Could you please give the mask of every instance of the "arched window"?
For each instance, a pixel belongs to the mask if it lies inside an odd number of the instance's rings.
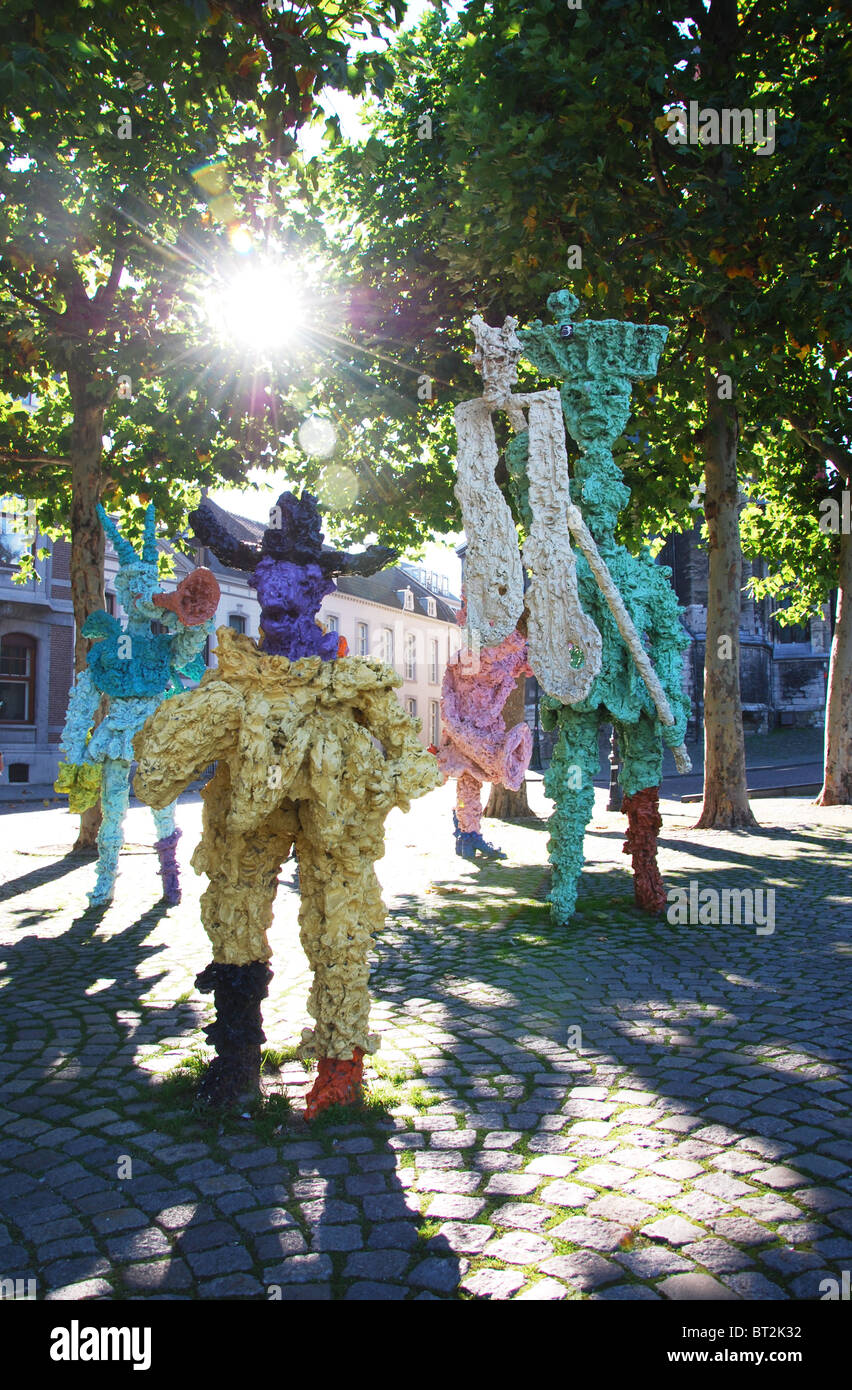
[[[8,633],[0,637],[0,723],[31,724],[35,723],[35,700],[36,640],[27,634],[19,633]]]

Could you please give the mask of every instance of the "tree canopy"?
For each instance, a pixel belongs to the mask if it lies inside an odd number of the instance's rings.
[[[241,480],[250,463],[267,462],[300,415],[288,393],[315,372],[310,353],[298,362],[286,354],[248,363],[231,344],[214,344],[204,304],[217,296],[230,271],[274,241],[281,259],[311,242],[300,201],[307,179],[295,137],[306,120],[323,118],[314,99],[327,86],[356,93],[383,91],[391,72],[380,52],[351,50],[354,38],[402,18],[402,0],[264,7],[234,3],[113,3],[109,0],[78,0],[38,12],[21,0],[11,0],[0,10],[0,272],[0,460],[6,489],[34,498],[41,528],[66,528],[72,511],[74,430],[84,406],[100,412],[97,493],[113,507],[139,514],[147,497],[175,524],[200,485]]]

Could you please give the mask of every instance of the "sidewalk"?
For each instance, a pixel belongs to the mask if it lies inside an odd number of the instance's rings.
[[[55,808],[3,814],[0,888],[0,1123],[0,1275],[36,1279],[37,1298],[267,1298],[273,1284],[285,1299],[813,1299],[852,1262],[852,865],[850,808],[815,808],[802,798],[759,802],[757,834],[694,831],[694,808],[665,801],[661,865],[669,887],[758,887],[775,892],[775,932],[759,936],[753,926],[675,927],[636,911],[622,842],[625,818],[605,812],[605,791],[598,791],[578,912],[569,929],[551,928],[544,902],[548,881],[545,822],[486,823],[486,834],[509,853],[509,862],[478,867],[453,855],[449,786],[388,817],[388,852],[379,869],[389,913],[372,965],[373,1028],[382,1035],[367,1114],[308,1128],[298,1113],[311,1076],[289,1057],[306,1020],[308,969],[296,935],[297,899],[284,866],[273,932],[275,975],[265,1010],[271,1101],[221,1125],[189,1110],[190,1083],[176,1069],[201,1052],[208,1004],[192,983],[210,956],[197,909],[204,883],[187,866],[201,826],[197,799],[179,805],[185,900],[167,911],[158,902],[153,822],[143,807],[130,811],[116,903],[101,916],[82,915],[94,865],[68,857],[77,821]],[[547,810],[540,783],[531,784],[530,802]]]
[[[749,773],[784,766],[810,766],[815,763],[822,764],[824,737],[823,729],[797,729],[779,728],[766,735],[746,735],[745,742],[747,768]],[[3,776],[0,780],[0,806],[3,814],[31,806],[49,804],[63,807],[67,806],[67,798],[55,794],[52,784],[10,785]],[[609,733],[602,729],[600,737],[600,767],[596,784],[609,785]],[[693,766],[693,775],[703,779],[703,740],[688,744],[688,750]],[[664,749],[664,777],[667,781],[678,776],[670,750]],[[532,777],[541,776],[532,772]]]

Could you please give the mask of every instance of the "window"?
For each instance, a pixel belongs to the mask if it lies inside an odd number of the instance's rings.
[[[431,639],[429,647],[429,682],[437,685],[439,677],[439,645],[437,639]]]
[[[6,496],[0,498],[0,565],[15,569],[23,556],[32,548],[35,537],[34,505],[21,498]]]
[[[394,666],[394,635],[392,629],[383,627],[381,635],[381,659],[386,665]]]
[[[437,747],[440,745],[441,735],[441,729],[440,706],[439,702],[431,699],[430,704],[429,729],[430,745]]]
[[[359,622],[357,626],[358,640],[358,655],[362,657],[369,657],[369,629],[367,623]]]
[[[328,614],[325,619],[326,623],[327,632],[339,633],[339,617],[335,614]]]
[[[232,613],[228,615],[228,626],[237,633],[246,634],[246,618],[244,614],[238,613]]]
[[[431,595],[427,597],[427,616],[434,618],[437,616],[437,603],[435,598]]]
[[[413,718],[417,718],[417,702],[415,698],[408,698],[406,701],[406,710],[409,716]]]
[[[105,591],[105,611],[112,616],[116,616],[116,594],[112,591]]]
[[[31,724],[35,722],[34,711],[36,640],[26,634],[10,633],[0,638],[0,721]]]
[[[774,643],[779,644],[807,644],[810,640],[810,623],[781,625],[773,616],[772,624]]]
[[[412,680],[416,679],[416,638],[414,633],[407,633],[405,639],[405,654],[404,671],[405,679]]]
[[[404,611],[414,611],[414,597],[413,592],[409,586],[404,592],[403,601]]]

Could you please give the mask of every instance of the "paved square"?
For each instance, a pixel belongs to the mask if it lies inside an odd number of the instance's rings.
[[[306,1127],[299,1110],[311,1075],[296,1061],[280,1061],[265,1081],[272,1100],[224,1123],[193,1115],[176,1068],[201,1052],[208,1004],[192,985],[210,955],[197,910],[203,884],[187,866],[201,827],[197,797],[180,804],[184,902],[164,911],[144,811],[130,811],[115,904],[100,916],[83,913],[94,866],[67,856],[77,823],[57,809],[5,810],[0,848],[0,1035],[0,1278],[35,1279],[38,1298],[527,1299],[818,1299],[821,1283],[852,1265],[852,811],[815,808],[800,799],[756,802],[763,829],[752,835],[690,830],[695,808],[665,802],[660,860],[668,887],[775,888],[775,930],[761,935],[751,926],[673,926],[637,911],[621,846],[625,821],[598,806],[587,839],[588,867],[572,926],[555,930],[547,919],[546,823],[489,824],[488,835],[509,853],[508,863],[475,866],[452,854],[451,786],[388,818],[387,854],[380,867],[389,917],[372,959],[373,1026],[384,1042],[369,1072],[372,1100],[366,1115]],[[284,866],[272,936],[275,975],[264,1013],[269,1047],[291,1050],[304,1024],[309,972],[298,942],[297,899]],[[537,782],[530,800],[541,814],[549,809]],[[284,1091],[294,1106],[289,1117],[273,1096]]]

